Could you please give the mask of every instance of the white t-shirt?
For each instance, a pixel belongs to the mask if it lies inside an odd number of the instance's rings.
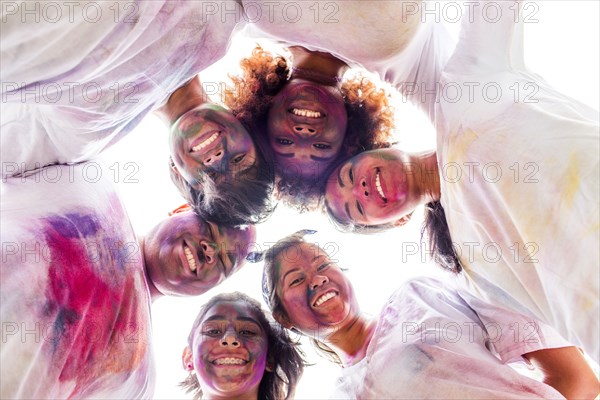
[[[286,42],[290,45],[300,45],[311,50],[331,53],[352,66],[361,66],[374,73],[395,87],[414,103],[423,108],[432,120],[439,75],[455,45],[455,40],[449,34],[444,25],[435,21],[435,16],[428,15],[425,11],[435,9],[437,1],[425,2],[390,0],[378,0],[375,7],[373,1],[351,0],[324,2],[299,2],[288,0],[275,3],[267,0],[243,0],[249,23],[245,28],[244,35],[255,37],[265,37]]]
[[[420,278],[407,283],[394,293],[379,315],[375,332],[368,346],[365,358],[352,366],[344,368],[332,398],[339,399],[431,399],[435,398],[452,399],[517,399],[531,398],[560,399],[564,397],[552,387],[522,375],[504,363],[518,361],[522,354],[542,349],[570,346],[552,328],[529,318],[492,305],[466,293],[461,293],[438,280],[427,278]]]
[[[98,162],[92,161],[83,164],[51,166],[25,177],[7,179],[1,186],[1,238],[2,248],[0,310],[2,337],[0,351],[0,398],[151,398],[154,389],[155,373],[151,343],[150,297],[144,274],[142,256],[129,219],[111,181],[112,171]]]
[[[117,1],[51,2],[18,2],[7,4],[2,23],[2,73],[1,158],[4,165],[2,176],[18,173],[54,163],[69,163],[89,160],[130,132],[146,114],[164,103],[172,92],[224,55],[238,23],[243,20],[239,4],[232,0],[220,2],[160,0],[131,2]]]
[[[472,23],[465,17],[459,43],[443,74],[436,120],[438,161],[441,180],[441,201],[460,260],[475,292],[486,300],[532,316],[552,326],[570,342],[581,347],[595,360],[599,361],[599,284],[600,280],[599,233],[599,164],[600,144],[598,112],[556,91],[541,78],[527,69],[523,62],[523,25],[515,23],[516,2],[494,2],[494,7],[501,7],[501,20],[491,23],[484,20],[481,3]]]

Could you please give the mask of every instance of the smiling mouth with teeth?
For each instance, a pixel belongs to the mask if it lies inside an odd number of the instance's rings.
[[[289,111],[295,115],[303,117],[314,118],[314,119],[321,118],[322,114],[318,111],[309,110],[307,109],[302,109],[294,108]]]
[[[190,248],[186,245],[183,246],[184,252],[188,262],[188,265],[191,271],[194,272],[197,270],[197,266],[196,261]]]
[[[387,198],[386,198],[382,189],[382,187],[380,177],[380,172],[378,168],[376,174],[375,183],[376,189],[381,198],[383,199],[384,203],[387,203]]]
[[[227,357],[223,358],[219,358],[211,362],[215,365],[243,365],[247,364],[247,361],[240,358],[234,357]]]
[[[328,291],[322,295],[314,302],[313,306],[318,307],[319,307],[326,302],[333,298],[337,296],[337,293],[334,291]]]
[[[216,131],[216,132],[206,139],[192,148],[190,152],[196,152],[201,150],[213,143],[220,136],[221,132],[222,131]]]

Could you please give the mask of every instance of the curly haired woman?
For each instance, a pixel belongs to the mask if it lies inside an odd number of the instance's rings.
[[[231,77],[235,85],[225,93],[225,102],[238,119],[246,123],[255,139],[271,156],[278,179],[278,196],[289,204],[302,210],[315,205],[330,167],[338,162],[362,151],[390,146],[393,125],[393,114],[386,91],[367,77],[358,75],[345,79],[344,74],[351,66],[328,53],[312,51],[296,46],[287,48],[294,62],[279,55],[273,54],[259,46],[254,49],[251,56],[241,61],[242,75]]]

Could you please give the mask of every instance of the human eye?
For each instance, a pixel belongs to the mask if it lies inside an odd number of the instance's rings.
[[[317,144],[313,144],[313,148],[314,147],[320,150],[327,150],[332,148],[332,146],[327,144],[319,143],[315,143]]]
[[[303,281],[303,277],[299,277],[301,276],[295,278],[290,281],[288,287],[293,287],[298,285],[299,284]]]
[[[239,330],[239,334],[242,336],[249,337],[255,336],[258,334],[258,330],[256,328],[252,327],[244,327]]]
[[[213,243],[215,240],[215,234],[213,225],[209,222],[206,223],[209,233],[210,239]],[[204,245],[202,246],[203,250],[207,251],[209,249]]]
[[[357,200],[356,205],[356,206],[358,213],[362,216],[364,216],[364,211],[360,203]]]
[[[328,268],[331,264],[331,262],[326,262],[322,264],[317,267],[317,271],[322,271]]]
[[[277,143],[284,146],[289,146],[295,143],[291,140],[283,138],[279,138],[275,140],[277,141]]]
[[[239,155],[238,155],[231,160],[232,163],[234,164],[238,164],[242,162],[246,156],[246,154],[244,153]]]
[[[211,326],[205,326],[203,329],[202,333],[209,336],[217,336],[221,334],[221,329],[217,327]]]

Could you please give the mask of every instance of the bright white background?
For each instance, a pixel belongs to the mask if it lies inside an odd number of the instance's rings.
[[[303,228],[318,229],[315,241],[333,251],[341,266],[349,269],[347,273],[354,285],[363,311],[374,316],[392,291],[408,278],[423,274],[444,275],[427,262],[425,254],[415,254],[419,242],[423,211],[417,210],[409,224],[403,228],[374,236],[360,236],[340,233],[331,228],[325,216],[314,214],[298,214],[280,206],[270,220],[258,227],[258,246],[264,248],[283,236]],[[530,68],[539,74],[559,90],[597,109],[599,97],[599,1],[538,1],[539,9],[535,16],[539,22],[526,25],[526,60]],[[170,182],[167,171],[167,128],[155,116],[148,116],[136,130],[104,155],[108,162],[120,171],[118,185],[135,229],[141,235],[183,202]],[[155,352],[158,378],[155,399],[189,398],[176,385],[186,375],[181,367],[180,356],[192,323],[200,306],[216,293],[227,291],[243,291],[262,301],[260,286],[262,267],[262,263],[248,265],[223,284],[202,296],[194,298],[163,298],[155,302],[152,308]],[[402,101],[398,101],[397,136],[404,149],[413,151],[434,148],[433,128],[418,111]],[[307,368],[297,391],[297,399],[327,398],[338,372],[337,368],[320,359],[305,345],[309,360],[318,364]],[[235,70],[238,59],[250,51],[255,42],[240,39],[231,48],[231,54],[219,63],[202,73],[204,82],[217,82],[226,79],[226,72]],[[135,163],[138,167],[134,175],[126,176],[134,170],[127,162]],[[457,32],[458,23],[450,27]]]

